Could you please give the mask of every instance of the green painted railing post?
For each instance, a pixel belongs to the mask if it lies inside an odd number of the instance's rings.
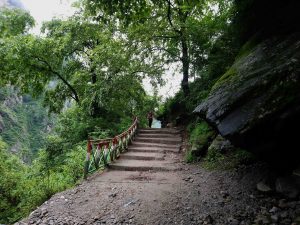
[[[122,152],[128,150],[128,146],[133,140],[135,136],[137,130],[138,120],[136,116],[132,125],[128,129],[128,130],[119,135],[115,136],[113,139],[95,140],[88,139],[87,148],[87,154],[86,159],[84,165],[84,178],[86,179],[89,173],[100,168],[102,164],[106,167],[108,167],[110,163],[117,159]]]

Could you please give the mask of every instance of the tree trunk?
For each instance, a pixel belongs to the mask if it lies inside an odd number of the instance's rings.
[[[92,100],[91,109],[91,115],[93,118],[97,118],[101,114],[101,110],[96,99],[94,99]],[[91,83],[94,84],[97,82],[97,76],[95,72],[95,68],[92,66],[90,73],[91,71]]]
[[[183,37],[181,41],[182,49],[182,57],[181,59],[183,71],[183,77],[182,82],[181,84],[184,95],[184,96],[188,96],[189,94],[189,86],[188,82],[189,76],[189,61],[188,48],[187,43],[184,37]]]

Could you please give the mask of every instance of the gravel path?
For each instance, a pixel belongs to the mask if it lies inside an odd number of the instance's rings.
[[[300,200],[287,201],[277,196],[263,196],[255,190],[255,184],[260,179],[257,175],[261,167],[257,165],[231,172],[222,172],[218,171],[210,172],[205,170],[198,165],[187,165],[178,163],[183,170],[172,172],[144,172],[106,171],[101,174],[95,174],[75,188],[55,195],[36,210],[25,221],[16,224],[182,224],[186,225],[193,224],[290,224],[299,224],[300,204]]]
[[[179,224],[185,225],[202,224],[239,225],[264,224],[295,225],[300,224],[300,199],[287,200],[275,195],[263,195],[256,191],[256,184],[261,178],[260,174],[264,174],[265,167],[258,164],[239,168],[233,171],[208,171],[202,168],[200,164],[185,164],[182,159],[182,154],[163,150],[164,160],[158,159],[163,165],[168,164],[167,168],[173,168],[169,170],[128,171],[129,166],[125,166],[123,170],[119,170],[123,164],[100,173],[100,172],[94,174],[73,189],[56,194],[37,209],[27,218],[15,225],[34,224],[55,225],[102,224],[134,224],[138,225]]]

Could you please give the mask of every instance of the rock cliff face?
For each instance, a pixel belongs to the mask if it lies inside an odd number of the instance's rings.
[[[257,43],[253,40],[245,44],[236,60],[234,64],[219,80],[213,87],[207,100],[198,106],[194,111],[198,113],[224,137],[229,140],[235,145],[249,150],[264,158],[275,165],[279,170],[292,167],[300,162],[297,156],[300,153],[298,145],[300,121],[300,33],[296,32],[291,34],[276,36]]]
[[[44,137],[50,132],[54,122],[54,118],[48,116],[47,111],[42,105],[41,99],[33,99],[29,96],[20,96],[15,87],[10,86],[0,88],[0,140],[2,140],[8,144],[10,151],[22,155],[22,159],[26,162],[31,161],[31,156],[35,154],[39,149],[43,147],[44,141]]]

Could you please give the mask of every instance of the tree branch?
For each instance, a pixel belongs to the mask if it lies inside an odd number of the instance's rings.
[[[171,55],[173,57],[177,60],[181,60],[181,58],[177,56],[177,55],[165,48],[161,47],[154,47],[150,48],[147,48],[151,51],[155,51],[156,50],[160,51],[164,51]]]
[[[172,20],[172,16],[171,13],[172,15],[171,8],[171,4],[172,6],[171,0],[167,0],[168,4],[168,10],[167,15],[168,21],[170,25],[173,29],[173,30],[181,35],[181,31],[175,28],[175,27]]]
[[[169,39],[178,38],[181,36],[170,36],[160,35],[151,36],[154,38],[158,38]]]
[[[73,94],[72,96],[71,94],[71,98],[72,98],[79,104],[80,102],[79,97],[76,90],[73,87],[61,74],[54,70],[51,66],[47,61],[42,59],[38,57],[35,57],[38,61],[44,63],[47,67],[51,73],[55,74],[59,79],[61,79],[64,84],[68,87]]]

